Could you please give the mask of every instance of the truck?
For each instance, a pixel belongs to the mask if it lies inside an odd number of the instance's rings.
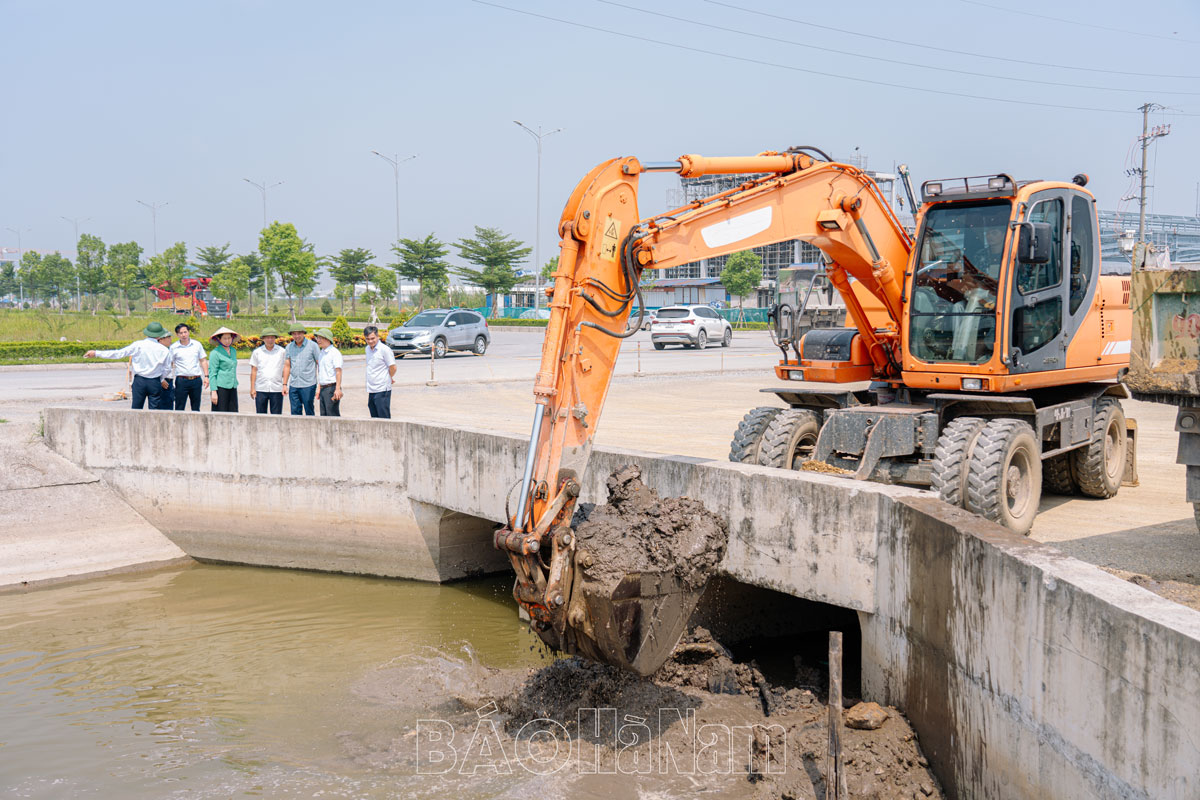
[[[202,317],[228,318],[230,307],[228,301],[216,299],[208,287],[211,282],[210,277],[186,278],[182,281],[183,291],[178,293],[165,284],[149,287],[159,299],[151,306],[156,310],[167,310],[180,314],[195,314]]]
[[[1186,500],[1192,504],[1196,524],[1200,530],[1200,263],[1171,264],[1169,260],[1146,257],[1145,245],[1139,244],[1134,250],[1130,282],[1133,322],[1129,371],[1124,380],[1135,399],[1172,405],[1177,408],[1175,429],[1178,433],[1177,463],[1186,465]]]

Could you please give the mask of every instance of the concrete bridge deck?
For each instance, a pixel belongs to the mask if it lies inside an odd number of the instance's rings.
[[[731,540],[722,570],[737,581],[855,610],[861,623],[863,696],[896,705],[908,714],[938,775],[954,796],[991,798],[1195,797],[1200,790],[1200,614],[917,492],[821,475],[612,449],[595,450],[581,500],[603,501],[603,477],[619,465],[639,463],[647,483],[662,494],[694,496],[730,518]],[[503,515],[505,496],[519,476],[526,443],[518,437],[405,421],[293,418],[55,408],[46,411],[45,440],[57,452],[100,478],[188,554],[201,559],[443,580],[504,568],[506,562],[490,548],[490,531]]]

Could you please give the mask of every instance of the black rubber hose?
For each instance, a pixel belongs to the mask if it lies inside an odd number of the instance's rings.
[[[833,162],[834,160],[822,150],[814,146],[803,145],[805,146],[796,146],[788,148],[787,152],[808,152],[817,155],[825,161],[828,162]]]

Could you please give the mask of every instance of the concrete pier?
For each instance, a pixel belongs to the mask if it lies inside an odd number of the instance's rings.
[[[900,707],[909,716],[939,776],[953,796],[976,798],[1092,798],[1195,797],[1200,789],[1200,614],[915,491],[814,474],[602,448],[594,452],[581,500],[603,501],[603,476],[621,464],[639,463],[647,483],[662,494],[694,496],[730,519],[731,539],[722,569],[731,579],[858,611],[863,643],[862,670],[864,696]],[[526,443],[518,437],[412,422],[68,409],[46,411],[45,441],[57,452],[101,479],[190,555],[212,560],[443,580],[505,568],[490,544],[490,531],[503,516],[505,497],[519,476]]]

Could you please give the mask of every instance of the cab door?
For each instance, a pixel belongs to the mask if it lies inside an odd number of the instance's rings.
[[[1064,368],[1066,350],[1069,339],[1065,326],[1069,305],[1069,282],[1066,278],[1067,251],[1066,242],[1067,222],[1071,207],[1072,193],[1065,190],[1049,190],[1033,194],[1025,221],[1049,224],[1051,233],[1050,258],[1044,263],[1021,263],[1014,258],[1011,287],[1009,352],[1011,373],[1037,372]]]

